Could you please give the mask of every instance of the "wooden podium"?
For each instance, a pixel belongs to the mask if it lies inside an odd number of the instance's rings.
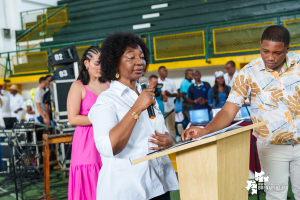
[[[201,140],[193,142],[157,153],[132,161],[132,164],[135,164],[165,155],[176,153],[177,167],[180,191],[180,200],[226,200],[231,199],[248,200],[248,192],[245,188],[249,179],[250,134],[250,130],[254,128],[268,124],[268,121],[258,123],[243,127],[214,136]]]

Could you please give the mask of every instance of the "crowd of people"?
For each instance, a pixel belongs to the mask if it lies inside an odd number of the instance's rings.
[[[176,138],[177,142],[181,140],[180,135],[177,129],[177,124],[182,124],[184,130],[190,121],[190,116],[189,112],[192,110],[207,109],[209,113],[213,109],[223,107],[229,94],[234,78],[237,76],[238,72],[234,61],[228,61],[225,66],[226,74],[221,71],[216,71],[214,76],[215,78],[215,82],[213,87],[207,82],[201,80],[201,72],[198,70],[187,69],[185,72],[185,77],[180,86],[177,90],[175,84],[171,79],[168,78],[168,69],[164,66],[159,67],[158,71],[159,77],[152,75],[149,78],[149,88],[155,88],[156,95],[155,98],[159,105],[159,108],[166,117],[165,122],[168,129],[174,138]],[[162,88],[157,88],[158,84],[162,84]]]
[[[30,91],[30,99],[25,101],[23,96],[19,93],[20,91],[16,84],[12,84],[9,88],[10,92],[6,91],[7,82],[4,83],[4,85],[0,86],[0,126],[5,127],[5,124],[3,118],[7,118],[12,117],[17,119],[18,121],[25,120],[26,122],[31,121],[31,122],[44,124],[51,125],[55,125],[52,119],[51,110],[51,103],[49,86],[52,79],[52,75],[48,75],[40,78],[37,88],[32,88]]]

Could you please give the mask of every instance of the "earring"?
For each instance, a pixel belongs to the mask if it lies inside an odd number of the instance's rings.
[[[118,80],[119,77],[119,73],[117,72],[115,76]]]
[[[86,67],[87,70],[90,68]]]

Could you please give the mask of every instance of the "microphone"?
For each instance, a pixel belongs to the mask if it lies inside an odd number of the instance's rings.
[[[148,79],[146,77],[142,77],[140,78],[139,79],[139,83],[141,86],[142,90],[147,89],[148,87]],[[154,119],[156,117],[155,114],[154,109],[152,105],[151,105],[147,108],[148,114],[150,119]]]

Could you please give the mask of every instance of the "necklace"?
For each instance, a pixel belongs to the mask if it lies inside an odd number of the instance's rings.
[[[272,71],[267,67],[266,66],[267,71],[271,72],[269,71]],[[286,63],[285,61],[286,67],[288,69],[287,61]]]

